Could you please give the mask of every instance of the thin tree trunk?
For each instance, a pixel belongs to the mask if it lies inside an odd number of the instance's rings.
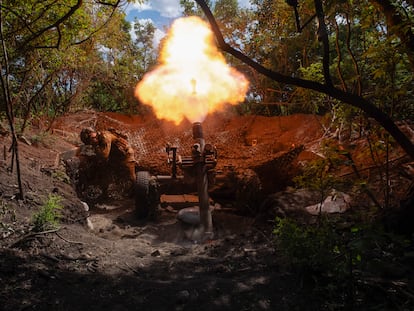
[[[9,85],[9,70],[7,50],[3,36],[3,16],[2,14],[3,2],[4,1],[0,0],[0,37],[2,44],[2,50],[4,62],[4,67],[0,62],[0,71],[2,74],[4,70],[4,77],[1,73],[1,82],[3,94],[6,104],[6,113],[10,128],[12,136],[12,164],[15,159],[16,163],[16,169],[18,182],[19,192],[19,199],[23,199],[24,196],[21,178],[19,158],[18,145],[18,141],[14,125],[14,117]]]

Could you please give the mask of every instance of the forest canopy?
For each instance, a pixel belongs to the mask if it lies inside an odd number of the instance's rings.
[[[412,120],[414,115],[413,94],[414,43],[413,32],[413,1],[370,0],[342,1],[252,0],[249,8],[241,8],[236,0],[198,1],[180,0],[184,15],[198,15],[209,21],[215,31],[219,47],[225,52],[229,63],[245,74],[250,83],[250,89],[245,101],[236,109],[240,113],[279,115],[299,112],[325,114],[329,113],[341,129],[353,126],[352,122],[368,122],[370,118],[377,120],[410,155],[414,156],[413,145],[395,125],[395,121]],[[156,62],[158,49],[152,45],[156,28],[153,24],[127,21],[125,11],[128,1],[112,0],[84,2],[80,0],[62,1],[33,1],[1,1],[1,28],[2,46],[1,61],[2,87],[0,109],[3,114],[24,119],[24,125],[33,118],[45,117],[51,119],[66,112],[84,108],[131,113],[142,113],[147,109],[138,103],[133,95],[134,86]]]

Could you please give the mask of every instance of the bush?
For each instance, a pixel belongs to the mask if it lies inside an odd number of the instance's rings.
[[[412,267],[407,265],[412,249],[412,244],[404,238],[385,232],[382,227],[373,223],[369,224],[353,225],[345,223],[334,222],[326,218],[321,217],[319,223],[312,225],[303,225],[291,219],[277,217],[275,226],[273,231],[277,250],[282,256],[290,269],[296,273],[299,278],[304,293],[308,293],[307,300],[320,306],[319,310],[335,310],[341,309],[355,310],[408,310],[400,306],[413,305],[414,301],[408,283],[392,283],[411,273]],[[386,296],[382,286],[389,286]]]
[[[32,229],[36,232],[39,232],[58,228],[59,224],[59,220],[61,216],[60,211],[63,207],[61,204],[62,196],[50,194],[47,199],[38,212],[34,214],[33,218],[33,222],[34,228]]]
[[[341,252],[340,247],[340,237],[330,225],[328,221],[322,221],[317,225],[305,225],[296,223],[295,221],[287,218],[276,218],[276,224],[273,232],[275,236],[277,249],[288,259],[291,266],[301,271],[328,271],[332,269],[332,262],[338,267],[339,262],[336,259]]]

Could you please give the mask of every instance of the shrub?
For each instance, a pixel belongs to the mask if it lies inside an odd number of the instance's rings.
[[[357,225],[348,223],[334,222],[326,218],[313,225],[303,225],[291,219],[277,217],[275,226],[273,231],[277,250],[287,264],[298,276],[302,286],[309,295],[306,299],[318,304],[324,310],[353,309],[364,310],[379,310],[378,306],[382,305],[384,310],[408,310],[399,307],[403,305],[413,304],[414,300],[411,293],[407,293],[409,283],[392,283],[411,272],[411,267],[405,267],[412,251],[412,244],[403,238],[386,232],[379,226],[374,223]],[[383,296],[383,290],[378,283],[388,284],[387,295]]]
[[[30,141],[33,145],[38,147],[41,146],[47,147],[52,146],[55,142],[55,138],[50,135],[51,134],[47,132],[43,132],[41,133],[35,134],[30,137]]]
[[[38,212],[34,214],[33,219],[34,231],[39,232],[53,229],[58,228],[59,220],[61,216],[60,211],[63,207],[61,204],[62,197],[58,195],[50,194],[47,199]]]
[[[334,261],[336,266],[339,262],[334,259],[340,254],[340,237],[335,231],[333,227],[326,221],[321,221],[318,226],[314,225],[306,225],[300,224],[291,219],[285,218],[276,218],[276,224],[273,232],[276,239],[276,247],[289,261],[292,266],[301,271],[329,271]]]

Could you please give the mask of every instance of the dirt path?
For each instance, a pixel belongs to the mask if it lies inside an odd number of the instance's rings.
[[[185,230],[168,211],[158,223],[134,223],[130,210],[125,210],[121,213],[100,213],[90,216],[94,229],[90,230],[81,225],[65,225],[57,232],[28,237],[4,251],[0,261],[2,269],[2,278],[6,285],[0,293],[0,297],[6,310],[126,310],[130,309],[149,310],[241,310],[289,310],[296,294],[286,287],[294,281],[280,274],[269,233],[269,228],[259,228],[252,224],[252,220],[219,212],[215,216],[215,227],[220,236],[209,242],[201,244],[194,243],[185,238]],[[229,219],[233,222],[230,229]]]

